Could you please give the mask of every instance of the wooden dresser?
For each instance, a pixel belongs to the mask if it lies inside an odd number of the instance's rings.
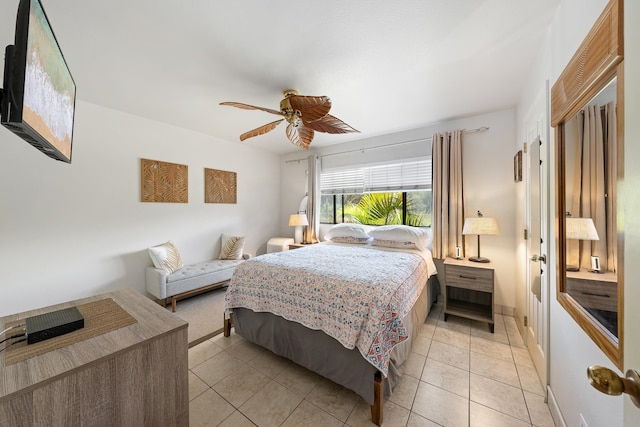
[[[134,290],[126,289],[1,318],[0,326],[11,322],[42,313],[110,298],[135,319],[135,323],[94,337],[11,364],[5,363],[5,352],[0,353],[0,426],[89,426],[189,426],[188,401],[188,360],[187,323]]]

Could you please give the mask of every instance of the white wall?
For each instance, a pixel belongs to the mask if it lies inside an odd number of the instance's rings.
[[[77,106],[72,165],[52,160],[4,128],[0,129],[0,258],[2,262],[0,316],[125,287],[144,291],[144,268],[152,264],[145,248],[173,239],[186,263],[211,259],[219,253],[221,233],[240,233],[248,235],[245,251],[250,253],[265,252],[266,241],[277,231],[277,219],[281,216],[279,194],[280,168],[277,156],[248,146],[213,139],[204,135],[79,101]],[[140,203],[140,158],[184,164],[189,165],[189,204]],[[204,204],[204,171],[205,167],[238,172],[238,204]]]
[[[466,136],[463,157],[465,216],[474,216],[477,210],[481,210],[484,215],[496,218],[500,229],[500,234],[496,236],[481,236],[481,255],[490,258],[495,267],[495,303],[510,308],[515,307],[515,259],[514,248],[519,235],[515,228],[515,205],[514,200],[518,184],[514,183],[513,159],[516,152],[512,145],[516,138],[515,131],[515,110],[506,110],[501,112],[459,120],[458,127],[475,128],[483,125],[491,127],[489,131]],[[466,241],[467,245],[467,257],[477,254],[477,240],[475,236],[469,236]],[[474,124],[467,124],[470,119]]]
[[[513,166],[515,130],[515,110],[510,109],[492,113],[452,120],[416,129],[361,140],[335,146],[321,147],[314,150],[326,163],[331,162],[333,166],[374,162],[395,158],[408,158],[430,155],[430,139],[434,132],[442,132],[457,129],[473,129],[488,126],[488,131],[464,135],[463,159],[465,208],[466,215],[472,216],[480,209],[484,215],[496,217],[501,233],[496,236],[482,236],[481,241],[481,254],[491,259],[496,269],[496,304],[513,308],[515,304],[514,289],[515,259],[513,249],[515,245],[515,185],[513,181]],[[290,160],[307,157],[307,152],[297,151],[281,157],[282,183],[282,211],[288,214],[297,211],[298,204],[305,191],[305,180],[306,162],[291,162]],[[468,257],[477,254],[476,240],[467,237]],[[368,148],[398,143],[406,141],[417,142],[384,149],[366,150]],[[286,227],[286,220],[283,214],[281,230],[284,236],[292,236],[293,232]],[[353,150],[358,152],[337,156],[325,155]],[[364,152],[358,151],[364,147]]]
[[[614,368],[613,364],[598,348],[559,304],[556,299],[556,253],[554,240],[551,245],[551,252],[549,256],[549,272],[551,301],[550,306],[550,343],[549,360],[550,388],[556,400],[563,419],[567,426],[579,427],[581,414],[589,426],[611,426],[622,425],[622,413],[623,399],[609,397],[597,391],[588,384],[586,370],[589,365],[598,364]],[[517,107],[517,123],[518,135],[524,136],[525,119],[532,114],[532,108],[538,105],[535,98],[545,80],[549,78],[551,87],[563,70],[606,5],[607,0],[563,0],[559,6],[541,54],[523,92]],[[552,215],[555,215],[555,167],[549,167],[549,179],[551,192],[548,200]],[[550,221],[551,236],[556,236],[555,221]],[[552,146],[550,164],[555,165],[555,151]],[[551,142],[555,136],[551,131]]]
[[[514,150],[523,149],[524,143],[530,144],[537,135],[543,143],[541,150],[541,158],[546,160],[548,170],[552,172],[555,167],[552,160],[545,157],[544,153],[548,151],[553,142],[552,137],[544,126],[549,126],[547,114],[548,104],[548,92],[547,85],[549,65],[548,51],[544,50],[538,53],[534,62],[537,66],[531,69],[527,81],[531,82],[523,88],[516,113],[516,137]],[[527,294],[527,269],[529,262],[527,255],[527,246],[529,242],[523,239],[522,234],[516,243],[516,316],[519,326],[524,334],[524,318],[526,314]],[[523,153],[523,182],[517,186],[516,205],[516,230],[521,233],[528,229],[527,204],[528,167],[529,157],[528,153]],[[553,238],[549,239],[547,235],[540,237],[548,241],[553,245]],[[545,47],[548,43],[548,35],[545,41]],[[552,262],[547,262],[548,267]],[[538,129],[541,125],[543,129]]]

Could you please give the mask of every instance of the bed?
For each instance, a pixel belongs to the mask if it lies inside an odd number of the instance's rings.
[[[431,253],[423,244],[413,245],[406,241],[367,238],[339,238],[300,249],[263,255],[246,261],[237,268],[227,289],[224,334],[229,337],[231,325],[240,336],[352,390],[363,398],[371,406],[372,422],[382,424],[383,396],[389,396],[400,377],[401,367],[409,355],[412,343],[440,290]]]

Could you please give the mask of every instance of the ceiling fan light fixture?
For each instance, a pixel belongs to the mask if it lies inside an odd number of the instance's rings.
[[[301,121],[300,117],[294,113],[287,113],[286,115],[285,113],[285,118],[288,123],[295,127],[297,127],[300,125]]]
[[[331,100],[325,96],[301,96],[294,90],[284,90],[284,97],[280,103],[280,111],[234,102],[224,102],[220,104],[248,110],[259,110],[282,116],[287,122],[287,136],[291,143],[301,148],[308,149],[314,136],[314,131],[333,134],[359,132],[339,119],[329,114],[331,106]],[[241,134],[241,140],[264,134],[272,130],[282,121],[282,119]]]

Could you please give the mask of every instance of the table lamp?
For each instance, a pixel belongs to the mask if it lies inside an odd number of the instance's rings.
[[[303,239],[303,227],[308,225],[308,220],[306,214],[292,214],[290,216],[288,226],[295,226],[294,239],[294,243],[301,243]]]
[[[593,221],[591,218],[576,218],[568,216],[566,219],[566,226],[565,235],[566,239],[579,240],[599,240],[599,237]],[[592,272],[599,273],[600,269],[599,257],[592,257]],[[579,271],[579,266],[574,266],[566,265],[566,271]]]
[[[462,234],[465,235],[477,235],[477,250],[478,252],[477,257],[469,257],[469,261],[484,263],[490,262],[489,258],[480,257],[480,235],[492,235],[499,234],[499,229],[495,218],[491,218],[483,217],[481,212],[478,210],[478,217],[474,217],[466,218],[464,224]]]

